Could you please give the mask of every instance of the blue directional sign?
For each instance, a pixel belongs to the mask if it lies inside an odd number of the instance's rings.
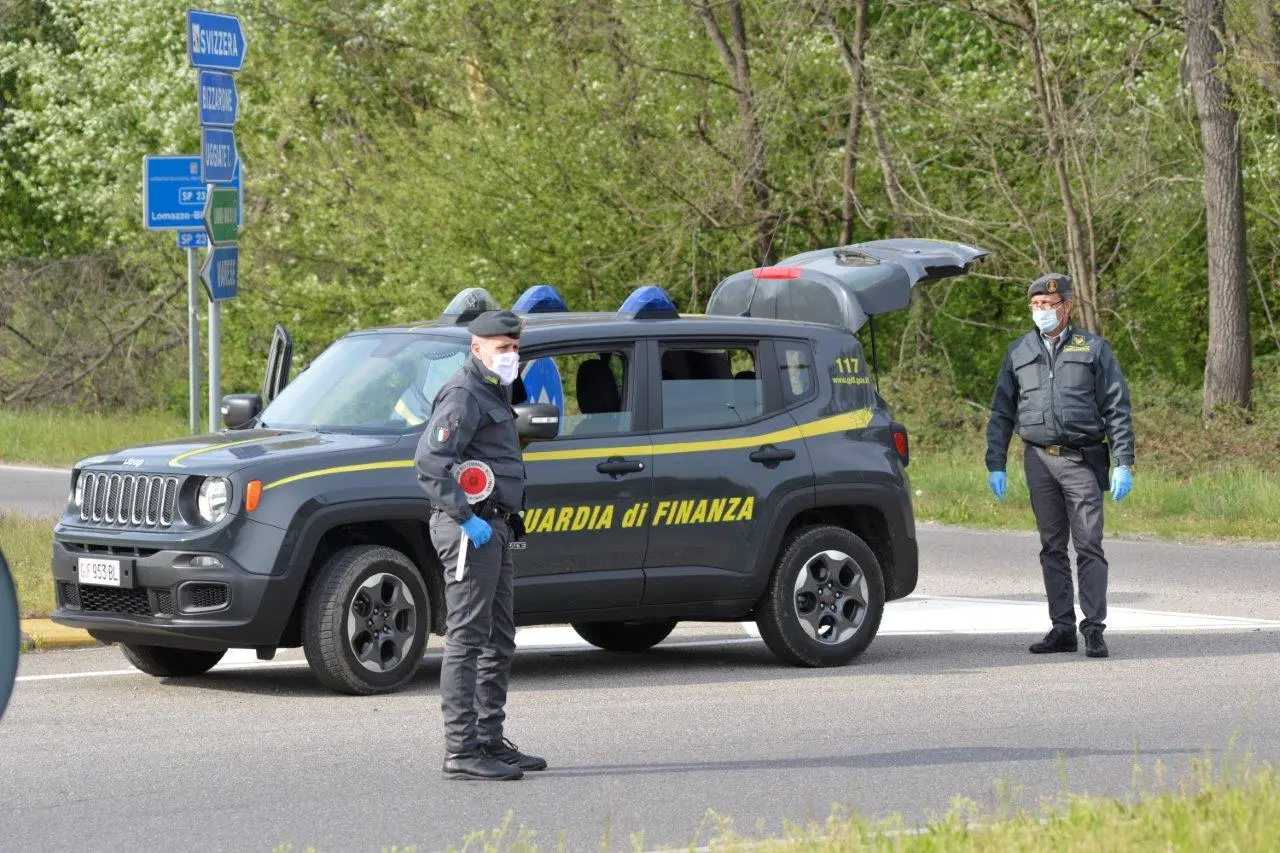
[[[187,49],[190,66],[227,71],[239,71],[243,66],[247,49],[247,41],[239,20],[234,16],[198,10],[187,10]]]
[[[203,213],[207,198],[207,187],[200,175],[200,157],[187,155],[144,156],[143,171],[143,199],[144,227],[150,230],[204,230]],[[238,162],[229,186],[239,188],[242,181]],[[243,209],[242,204],[238,214],[238,226],[243,226]]]
[[[212,301],[219,302],[235,298],[238,291],[238,247],[229,246],[225,247],[216,247],[209,251],[201,271],[201,278]]]
[[[238,95],[234,77],[230,74],[214,71],[202,70],[198,72],[197,87],[199,123],[203,126],[231,127],[235,125],[238,114]]]
[[[564,394],[562,380],[554,360],[548,356],[531,361],[526,365],[521,377],[529,403],[545,403],[554,405],[564,413]]]
[[[234,177],[237,159],[235,136],[231,130],[219,128],[201,127],[201,151],[200,174],[201,180],[206,183],[230,183]]]
[[[204,231],[179,231],[177,235],[177,244],[179,249],[195,249],[208,247],[208,234]]]

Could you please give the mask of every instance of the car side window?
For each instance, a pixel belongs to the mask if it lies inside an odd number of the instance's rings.
[[[811,349],[807,344],[793,341],[777,341],[777,349],[780,357],[781,385],[784,402],[788,406],[805,400],[812,396],[814,388],[814,378]]]
[[[758,370],[757,348],[753,345],[739,345],[706,347],[671,343],[661,345],[661,379],[662,425],[663,429],[689,429],[731,425],[755,420],[764,413],[763,383]]]
[[[540,355],[522,364],[515,402],[556,404],[561,416],[559,438],[576,438],[627,433],[633,430],[633,404],[631,397],[632,351],[628,348],[624,350],[597,350]]]

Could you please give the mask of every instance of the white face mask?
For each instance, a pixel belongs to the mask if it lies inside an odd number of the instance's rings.
[[[518,375],[519,367],[519,354],[515,352],[493,353],[490,368],[498,377],[502,385],[510,386]]]
[[[1056,307],[1049,309],[1033,309],[1032,312],[1033,321],[1043,334],[1047,334],[1053,331],[1059,326],[1060,322],[1058,318]]]

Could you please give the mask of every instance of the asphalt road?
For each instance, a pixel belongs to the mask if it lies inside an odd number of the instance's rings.
[[[1029,655],[1024,648],[1045,626],[1033,538],[927,527],[921,529],[923,568],[919,595],[890,607],[881,634],[855,666],[811,671],[782,666],[739,625],[685,625],[657,650],[635,657],[562,645],[564,630],[545,627],[524,632],[513,675],[507,734],[521,746],[550,758],[552,769],[511,784],[472,784],[442,781],[437,639],[411,689],[389,697],[343,698],[321,689],[295,655],[263,665],[243,656],[202,678],[161,682],[131,671],[115,648],[26,655],[12,706],[0,727],[0,849],[184,847],[237,850],[287,844],[354,851],[415,844],[420,851],[460,846],[470,832],[498,828],[508,814],[546,847],[563,839],[571,849],[630,847],[630,834],[643,831],[645,846],[706,843],[724,815],[742,833],[779,830],[784,819],[824,818],[835,804],[878,818],[899,812],[909,825],[944,811],[958,794],[990,809],[1008,802],[1030,805],[1066,790],[1120,795],[1132,790],[1135,762],[1153,786],[1159,762],[1165,784],[1175,784],[1206,751],[1218,760],[1229,750],[1280,760],[1280,548],[1219,548],[1112,541],[1111,659]]]
[[[11,513],[38,518],[54,518],[60,515],[67,502],[70,479],[70,471],[32,467],[0,465],[0,512]]]

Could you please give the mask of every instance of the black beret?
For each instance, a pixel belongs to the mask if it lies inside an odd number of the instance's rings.
[[[1063,300],[1070,299],[1072,295],[1072,278],[1068,275],[1057,273],[1048,273],[1035,280],[1028,289],[1028,298],[1036,295],[1051,294],[1059,294]]]
[[[513,312],[506,310],[484,312],[469,323],[468,329],[472,335],[479,337],[497,337],[504,336],[518,339],[522,326],[522,320]]]

